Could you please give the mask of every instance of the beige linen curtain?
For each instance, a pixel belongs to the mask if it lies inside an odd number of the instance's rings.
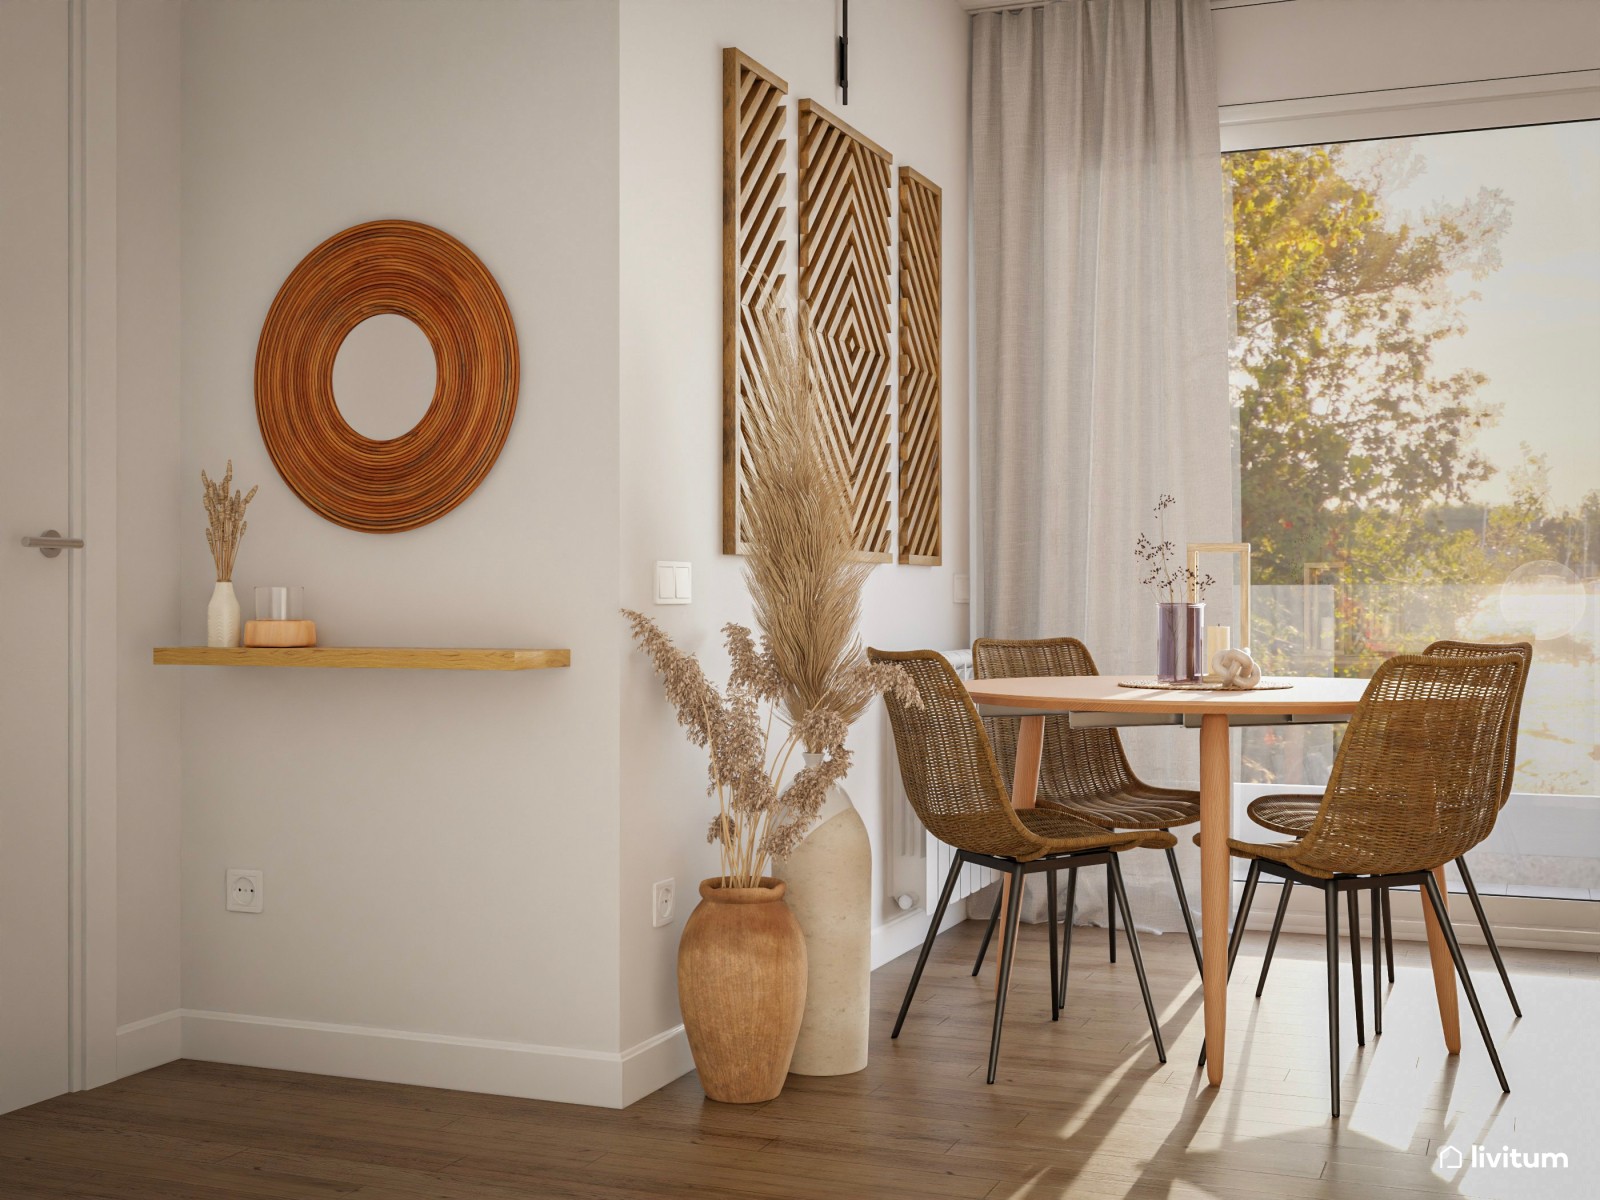
[[[1231,317],[1224,195],[1209,0],[1059,0],[1035,8],[973,15],[971,98],[979,585],[975,627],[991,637],[1079,636],[1107,674],[1154,671],[1155,598],[1141,587],[1133,547],[1140,530],[1156,534],[1150,510],[1162,492],[1178,497],[1166,534],[1177,543],[1234,538],[1236,477],[1227,375]],[[1197,774],[1193,733],[1160,729],[1127,739],[1136,770],[1152,782],[1186,782]],[[1181,929],[1165,864],[1153,853],[1126,856],[1130,898],[1142,925]],[[1103,920],[1103,881],[1080,879],[1079,920]],[[1199,892],[1194,850],[1179,833],[1191,897]]]

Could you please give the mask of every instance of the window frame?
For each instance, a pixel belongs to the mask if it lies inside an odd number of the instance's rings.
[[[1600,69],[1594,69],[1225,105],[1219,107],[1221,153],[1600,120]],[[1481,900],[1501,946],[1600,952],[1600,901],[1484,894]],[[1321,900],[1304,888],[1291,896],[1284,929],[1318,934],[1322,932]],[[1403,901],[1393,916],[1397,938],[1422,938],[1422,916]],[[1483,939],[1469,906],[1458,902],[1452,920],[1463,942],[1481,945]],[[1269,929],[1276,901],[1276,890],[1270,887],[1256,904],[1248,926]],[[1235,800],[1278,789],[1234,784]]]

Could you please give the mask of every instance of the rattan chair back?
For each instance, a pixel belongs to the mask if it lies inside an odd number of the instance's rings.
[[[1065,803],[1086,802],[1143,787],[1130,767],[1116,729],[1073,729],[1065,716],[1046,719],[1038,791]],[[980,679],[1079,676],[1092,676],[1100,674],[1087,647],[1074,637],[1027,640],[977,639],[973,645],[974,674]],[[1019,724],[1017,718],[987,717],[984,723],[1004,779],[1013,780]]]
[[[1517,741],[1521,709],[1533,658],[1533,645],[1528,642],[1506,643],[1478,643],[1449,640],[1439,640],[1432,643],[1422,652],[1426,655],[1456,658],[1474,658],[1507,653],[1517,655],[1522,661],[1519,680],[1516,687],[1503,757],[1503,775],[1500,799],[1501,807],[1509,800],[1514,781]]]
[[[1316,873],[1387,874],[1433,869],[1462,855],[1490,833],[1500,804],[1506,739],[1524,659],[1515,653],[1482,657],[1398,656],[1381,663],[1374,674],[1342,740],[1318,815],[1288,861]]]
[[[906,794],[918,817],[933,836],[960,850],[1005,857],[1038,858],[1046,843],[1023,826],[1015,812],[978,713],[964,685],[944,657],[932,651],[891,652],[868,649],[871,663],[893,663],[909,676],[922,702],[921,707],[910,705],[891,692],[884,693]]]

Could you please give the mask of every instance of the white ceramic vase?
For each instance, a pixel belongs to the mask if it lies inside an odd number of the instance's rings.
[[[239,645],[240,623],[240,606],[231,581],[217,581],[208,605],[207,616],[207,646],[212,647],[235,647]]]
[[[786,899],[806,938],[808,979],[804,1015],[789,1071],[801,1075],[826,1076],[854,1073],[867,1066],[871,960],[871,848],[865,825],[842,786],[832,786],[815,822],[795,852],[780,864],[779,872],[787,887]]]

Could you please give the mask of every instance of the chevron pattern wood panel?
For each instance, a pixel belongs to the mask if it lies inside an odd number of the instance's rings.
[[[788,281],[784,271],[787,246],[786,103],[787,83],[735,48],[724,49],[723,308],[723,553],[742,553],[744,538],[742,508],[750,439],[759,428],[763,393],[762,370],[754,349],[753,322],[772,296],[781,295]]]
[[[891,368],[890,223],[891,154],[810,100],[800,100],[800,294],[811,315],[821,359],[819,366],[826,398],[826,424],[837,466],[851,482],[857,549],[868,561],[892,561],[889,373]]]
[[[899,500],[898,505],[899,561],[904,564],[937,565],[941,564],[941,473],[942,469],[941,370],[941,298],[942,192],[938,186],[908,166],[899,168],[899,375]]]

